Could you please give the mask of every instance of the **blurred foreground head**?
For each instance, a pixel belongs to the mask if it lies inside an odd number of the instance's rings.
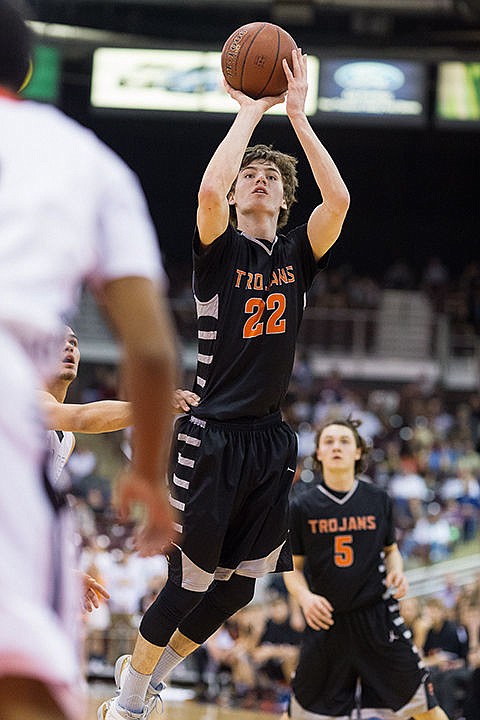
[[[32,43],[32,32],[24,20],[31,15],[26,4],[17,0],[0,0],[0,85],[14,92],[20,90],[30,70]]]

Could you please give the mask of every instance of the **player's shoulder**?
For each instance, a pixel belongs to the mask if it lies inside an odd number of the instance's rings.
[[[304,223],[282,232],[277,233],[278,240],[280,244],[293,244],[301,242],[308,242],[307,225],[308,224]]]
[[[90,130],[58,108],[49,104],[32,101],[25,101],[21,103],[22,115],[31,120],[39,130],[44,131],[49,128],[54,129],[58,135],[55,139],[61,139],[65,136],[71,137],[73,136],[81,141],[84,139],[90,141],[94,133]]]
[[[117,172],[132,174],[125,162],[102,140],[95,133],[92,129],[86,127],[59,109],[51,105],[30,101],[24,103],[27,112],[34,118],[35,126],[39,135],[54,140],[58,153],[62,154],[65,147],[65,157],[68,162],[74,163],[78,162],[79,168],[87,164],[97,166],[102,165],[104,169],[110,169]]]
[[[389,498],[388,492],[384,488],[380,487],[373,482],[368,476],[364,475],[357,475],[356,479],[358,483],[358,488],[361,493],[365,495],[380,499],[385,499],[385,500]]]

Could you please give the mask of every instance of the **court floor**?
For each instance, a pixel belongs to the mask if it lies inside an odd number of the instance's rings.
[[[184,691],[167,688],[165,695],[165,705],[163,717],[167,720],[253,720],[260,717],[264,720],[279,719],[281,714],[273,714],[260,711],[250,711],[225,708],[214,705],[197,703],[191,698],[192,694],[188,691]],[[114,686],[106,683],[90,685],[89,708],[87,720],[97,720],[97,708],[101,702],[115,693]]]

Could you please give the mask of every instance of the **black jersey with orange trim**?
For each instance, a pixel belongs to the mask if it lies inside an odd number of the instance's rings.
[[[201,418],[223,420],[243,418],[259,418],[278,411],[287,391],[294,360],[296,341],[306,301],[306,293],[321,266],[316,262],[307,234],[306,224],[278,237],[272,242],[250,237],[230,227],[208,247],[201,247],[197,229],[194,239],[194,286],[198,323],[198,351],[196,379],[193,390],[202,398],[194,413]]]
[[[301,493],[292,496],[290,508],[290,533],[293,555],[305,556],[305,574],[311,591],[327,598],[336,612],[346,612],[378,602],[386,590],[384,582],[386,576],[384,548],[396,543],[391,499],[385,491],[364,480],[356,479],[351,490],[341,498],[330,491],[324,484],[316,485]]]

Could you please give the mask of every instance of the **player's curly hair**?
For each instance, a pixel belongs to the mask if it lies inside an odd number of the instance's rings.
[[[17,0],[0,0],[0,84],[16,93],[22,86],[30,68],[32,45],[32,34],[24,19],[29,9],[24,3]]]
[[[357,429],[362,425],[362,421],[349,416],[346,418],[330,419],[319,428],[315,436],[315,449],[312,455],[313,461],[313,469],[317,471],[321,470],[322,464],[317,458],[316,454],[320,438],[324,430],[331,425],[338,425],[346,427],[351,430],[355,440],[356,447],[361,449],[361,455],[359,459],[355,461],[354,472],[357,474],[363,471],[366,467],[369,450],[366,440],[360,434]]]
[[[277,226],[279,229],[283,227],[287,224],[291,207],[297,201],[296,194],[298,186],[298,181],[296,168],[298,161],[294,156],[273,149],[272,145],[256,144],[258,145],[248,147],[245,152],[242,160],[240,170],[247,166],[252,162],[260,160],[263,162],[272,163],[277,167],[280,172],[282,179],[286,209],[281,208],[278,219]],[[235,206],[230,206],[230,222],[235,228],[237,219]],[[236,183],[236,179],[229,191],[233,193]]]

